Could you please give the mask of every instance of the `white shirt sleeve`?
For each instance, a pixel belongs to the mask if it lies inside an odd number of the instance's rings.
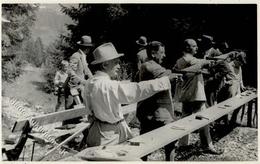
[[[152,80],[144,81],[137,83],[133,82],[125,83],[116,81],[112,81],[112,85],[110,85],[109,89],[109,93],[111,97],[112,98],[116,101],[122,104],[128,104],[137,102],[145,99],[153,95],[158,92],[167,90],[171,88],[170,79],[169,81],[168,75],[164,77]]]

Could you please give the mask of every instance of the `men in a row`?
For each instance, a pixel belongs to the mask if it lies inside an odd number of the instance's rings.
[[[147,60],[140,66],[140,80],[150,80],[138,83],[122,83],[118,81],[111,80],[116,76],[120,68],[118,58],[124,54],[118,54],[112,43],[107,43],[97,47],[93,53],[95,59],[92,63],[98,70],[93,77],[86,81],[82,80],[81,76],[75,76],[75,81],[80,83],[85,82],[84,97],[84,103],[87,106],[94,121],[89,131],[87,138],[87,145],[94,146],[121,143],[132,137],[131,132],[125,121],[121,110],[120,109],[121,104],[128,104],[144,100],[138,108],[137,115],[141,123],[141,134],[148,132],[173,121],[174,114],[170,90],[171,86],[167,77],[177,80],[178,75],[171,73],[171,71],[164,68],[160,65],[165,55],[165,48],[162,43],[155,41],[149,44],[147,48]],[[202,74],[198,73],[186,73],[182,85],[180,99],[183,104],[183,117],[199,111],[204,108],[206,99],[205,94]],[[199,70],[204,66],[211,63],[203,59],[198,59],[193,56],[197,53],[198,48],[195,41],[190,38],[184,41],[185,49],[183,57],[177,61],[175,69],[187,71],[195,71]],[[216,154],[222,153],[215,150],[211,140],[208,125],[200,130],[201,142],[205,148],[205,152]],[[174,146],[174,143],[165,146],[166,160],[170,160],[170,153]],[[180,146],[185,140],[184,144],[187,144],[187,136],[180,140]],[[151,96],[151,98],[146,99]]]
[[[90,112],[94,121],[89,131],[89,135],[87,137],[87,144],[90,146],[95,146],[121,143],[132,137],[131,132],[124,120],[120,106],[122,104],[127,104],[137,102],[143,100],[139,106],[137,112],[137,116],[141,123],[141,134],[148,132],[173,121],[173,109],[170,91],[171,84],[167,83],[155,84],[163,77],[170,77],[170,79],[177,79],[178,75],[171,73],[171,71],[164,68],[160,65],[165,55],[165,48],[162,43],[155,41],[148,44],[147,51],[148,58],[146,62],[141,65],[140,72],[140,80],[151,80],[138,83],[123,83],[111,80],[111,78],[115,77],[120,67],[118,63],[118,58],[123,54],[118,54],[111,43],[104,44],[98,47],[94,52],[94,56],[95,60],[92,62],[98,69],[94,77],[89,80],[86,84],[84,97],[85,99],[85,104],[90,110]],[[194,113],[201,110],[206,100],[203,85],[203,78],[201,74],[186,74],[187,78],[192,79],[190,84],[190,80],[184,81],[183,86],[190,86],[187,93],[182,95],[184,106],[184,116]],[[210,63],[204,59],[200,60],[193,57],[197,50],[196,41],[189,39],[185,41],[186,48],[183,60],[181,59],[177,61],[177,68],[181,70],[187,67],[196,65],[197,68],[199,68]],[[214,149],[211,139],[208,126],[201,129],[201,140],[205,147],[205,152],[216,154],[221,154]],[[165,147],[166,160],[170,160],[170,154],[175,145],[175,141]],[[163,87],[163,88],[155,91],[154,88],[158,88]]]

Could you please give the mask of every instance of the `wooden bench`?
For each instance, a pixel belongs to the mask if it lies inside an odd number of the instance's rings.
[[[29,119],[25,119],[17,120],[14,124],[13,129],[12,127],[12,132],[22,132],[18,142],[15,145],[11,146],[3,147],[2,152],[6,154],[8,160],[18,160],[20,155],[27,140],[29,138],[42,143],[46,143],[48,142],[41,133],[33,133],[32,130],[34,124],[37,123],[36,125],[39,127],[49,124],[60,122],[70,119],[80,117],[78,116],[83,116],[87,114],[87,110],[86,110],[84,105],[82,104],[78,104],[80,105],[76,105],[73,109],[56,112],[38,116]],[[90,124],[86,122],[82,122],[82,123],[77,124],[75,128],[67,130],[61,130],[55,129],[50,135],[56,139],[56,138],[69,134],[73,134],[73,138],[69,138],[72,139],[77,136],[83,131],[88,128]],[[124,115],[134,111],[136,110],[136,105],[138,104],[129,104],[131,105],[126,105],[122,107],[123,113]],[[59,144],[55,145],[57,147],[55,147],[50,151],[53,151],[60,147],[64,147],[64,143],[65,144],[70,141],[66,139],[66,140]],[[72,154],[77,152],[72,150]]]
[[[221,117],[233,111],[239,107],[249,102],[254,101],[257,97],[256,92],[252,91],[247,91],[238,95],[200,112],[196,113],[174,122],[134,138],[129,140],[122,144],[105,146],[91,147],[86,149],[71,157],[63,159],[67,161],[76,160],[99,160],[104,161],[119,160],[123,161],[127,160],[129,161],[133,160],[134,161],[138,160],[142,157],[149,154],[154,151],[198,129],[207,125]]]

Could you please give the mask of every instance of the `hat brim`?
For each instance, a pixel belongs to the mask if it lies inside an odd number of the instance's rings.
[[[145,44],[140,43],[137,39],[136,44],[143,46],[147,46],[148,44],[147,43]]]
[[[81,46],[89,47],[93,47],[95,45],[90,43],[86,44],[82,44],[81,41],[78,41],[77,44]]]
[[[93,65],[105,62],[105,61],[109,61],[123,56],[125,55],[123,53],[119,53],[117,56],[113,56],[113,57],[99,60],[95,60],[90,63]]]

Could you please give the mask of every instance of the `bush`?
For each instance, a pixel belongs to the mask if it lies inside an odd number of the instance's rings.
[[[121,68],[119,73],[118,76],[118,80],[132,80],[134,77],[133,67],[131,63],[128,62],[128,63],[122,61],[120,65]]]
[[[22,66],[26,63],[22,61],[17,58],[14,58],[14,59],[4,62],[3,66],[2,67],[2,76],[3,80],[9,82],[13,82],[19,75],[23,73]]]
[[[64,58],[64,54],[62,50],[61,50],[64,45],[62,39],[57,39],[54,43],[49,45],[46,52],[45,57],[46,55],[45,64],[46,68],[43,74],[44,77],[46,81],[46,86],[45,84],[44,90],[48,93],[50,93],[54,91],[54,79],[56,71],[60,69],[61,63],[61,62]]]
[[[44,78],[46,79],[46,83],[44,87],[45,92],[50,93],[52,93],[54,90],[54,79],[56,71],[55,72],[56,68],[48,68],[44,71],[43,75],[44,73]]]

